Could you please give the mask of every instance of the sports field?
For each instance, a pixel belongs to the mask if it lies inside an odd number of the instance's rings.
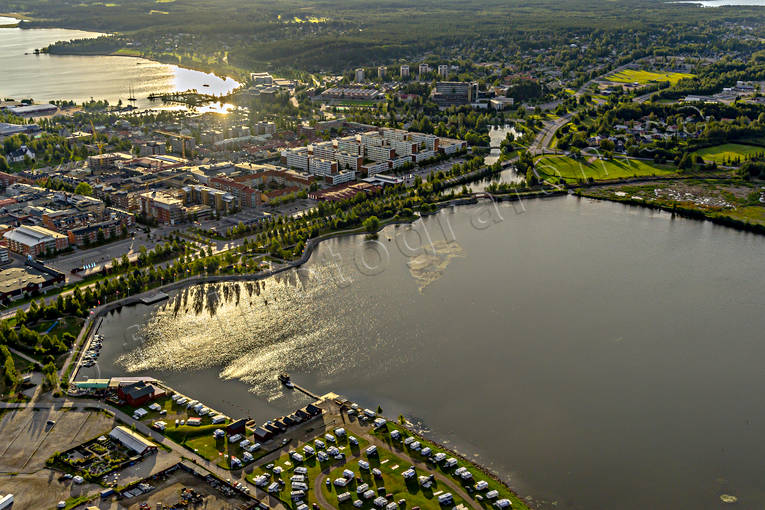
[[[761,147],[740,144],[730,143],[701,149],[697,152],[705,161],[712,162],[723,165],[736,165],[744,162],[747,156],[751,156],[757,154],[761,154],[765,155],[765,148]]]
[[[667,175],[677,172],[674,168],[639,160],[625,160],[621,159],[604,161],[586,157],[580,160],[564,156],[544,156],[537,159],[535,163],[535,169],[541,178],[562,178],[569,182],[574,182],[591,178],[595,180],[601,180],[623,178],[638,176]]]

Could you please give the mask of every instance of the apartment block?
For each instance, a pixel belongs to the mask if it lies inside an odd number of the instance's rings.
[[[309,159],[309,172],[315,175],[322,176],[330,176],[338,172],[338,165],[337,161],[327,160],[328,159],[314,158],[313,157]]]
[[[9,250],[22,255],[35,257],[41,254],[57,252],[61,250],[65,249],[69,246],[68,237],[60,233],[38,226],[27,226],[25,225],[6,232],[3,236],[7,242]]]
[[[281,159],[283,164],[290,168],[295,168],[306,171],[309,171],[309,158],[308,149],[304,147],[300,148],[286,150],[281,153]]]
[[[380,146],[376,145],[369,145],[365,147],[365,155],[367,159],[377,162],[387,161],[393,159],[395,156],[395,151],[393,148]]]
[[[260,192],[257,190],[247,185],[225,177],[214,177],[209,180],[209,185],[214,188],[227,192],[235,196],[242,207],[254,208],[260,205]]]
[[[146,217],[153,218],[160,224],[169,224],[173,225],[179,223],[184,219],[185,211],[182,200],[176,196],[170,193],[161,191],[153,191],[143,193],[139,196],[141,205],[140,210]]]
[[[355,136],[350,136],[337,139],[337,152],[347,153],[353,155],[357,155],[361,154],[361,145]]]

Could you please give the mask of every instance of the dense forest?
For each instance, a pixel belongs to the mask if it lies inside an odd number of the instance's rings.
[[[356,65],[382,63],[415,57],[428,53],[459,55],[474,60],[488,59],[505,54],[555,47],[561,47],[550,64],[566,62],[576,66],[576,49],[568,46],[575,41],[593,41],[591,55],[606,54],[618,47],[636,50],[652,45],[676,48],[685,45],[709,44],[708,23],[746,23],[761,16],[762,9],[745,7],[710,9],[655,0],[620,0],[608,1],[568,0],[564,2],[549,0],[429,0],[403,3],[390,0],[371,3],[358,0],[276,1],[212,0],[207,2],[139,0],[109,3],[92,1],[0,0],[0,12],[21,12],[29,17],[24,26],[56,26],[119,33],[136,43],[131,49],[138,52],[190,58],[196,54],[215,55],[219,63],[246,69],[291,67],[312,70],[342,70]],[[79,43],[86,49],[115,51],[128,40]]]

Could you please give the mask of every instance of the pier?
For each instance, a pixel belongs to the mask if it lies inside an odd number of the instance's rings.
[[[142,303],[146,305],[150,305],[164,300],[169,298],[169,295],[161,291],[149,296],[143,296],[138,300]]]

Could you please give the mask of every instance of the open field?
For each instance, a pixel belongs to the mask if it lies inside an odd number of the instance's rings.
[[[55,508],[57,503],[62,500],[71,500],[95,493],[104,488],[98,485],[86,482],[81,485],[74,484],[69,481],[59,481],[59,475],[53,470],[43,469],[35,473],[11,475],[7,474],[0,474],[0,485],[3,493],[14,493],[14,509],[40,509],[45,510]]]
[[[589,158],[584,158],[579,160],[564,156],[542,156],[535,161],[535,169],[541,179],[550,178],[562,178],[569,182],[588,179],[599,180],[625,178],[637,176],[670,175],[676,173],[676,168],[657,165],[653,163],[640,160],[633,160],[615,159],[606,161]]]
[[[624,83],[636,83],[643,85],[653,82],[658,82],[667,81],[674,85],[681,79],[693,77],[693,74],[672,72],[666,73],[638,70],[627,69],[620,72],[607,76],[606,79],[613,82]]]
[[[700,155],[705,161],[714,162],[720,165],[737,165],[744,162],[747,156],[751,156],[757,154],[765,154],[765,148],[748,145],[732,143],[720,145],[697,150],[696,154]]]
[[[761,228],[765,226],[765,189],[760,185],[743,181],[705,180],[687,180],[635,185],[617,185],[587,190],[583,194],[591,197],[643,205],[668,210],[679,210],[691,212],[693,217],[704,218],[734,226]]]
[[[56,452],[66,450],[100,434],[108,432],[115,424],[113,417],[98,411],[64,410],[42,410],[20,409],[4,413],[0,422],[0,484],[4,492],[15,493],[15,505],[19,508],[53,508],[58,500],[81,496],[99,489],[97,485],[87,483],[80,485],[59,481],[58,473],[45,468],[45,461]],[[54,420],[56,425],[48,425],[46,420]]]
[[[103,433],[108,433],[115,424],[114,418],[106,413],[95,411],[40,409],[19,409],[4,414],[0,423],[0,472],[33,472],[43,468],[46,460],[56,452],[66,450]],[[48,425],[47,420],[54,420],[56,425]]]

